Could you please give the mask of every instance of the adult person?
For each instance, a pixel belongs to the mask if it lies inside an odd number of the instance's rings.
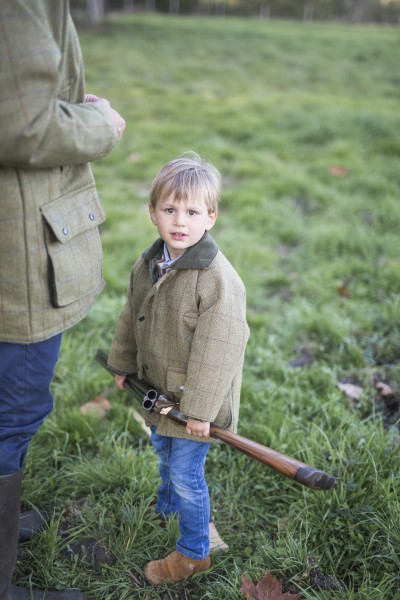
[[[104,286],[102,275],[102,251],[98,228],[106,216],[98,198],[89,162],[100,159],[110,152],[123,134],[125,122],[107,100],[92,96],[85,97],[83,65],[78,39],[70,14],[68,0],[1,0],[0,5],[0,368],[0,600],[85,600],[81,593],[75,590],[48,592],[24,589],[11,584],[17,551],[22,471],[29,442],[53,408],[53,402],[49,387],[58,357],[62,332],[83,318]]]

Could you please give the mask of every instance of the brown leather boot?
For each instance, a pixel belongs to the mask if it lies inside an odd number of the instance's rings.
[[[175,551],[163,559],[152,561],[146,564],[144,568],[144,573],[147,581],[154,585],[159,585],[166,581],[171,582],[177,582],[187,578],[199,572],[207,570],[212,565],[209,557],[202,560],[195,560],[185,556]]]

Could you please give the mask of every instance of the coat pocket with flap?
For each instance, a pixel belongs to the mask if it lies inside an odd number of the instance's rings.
[[[95,188],[92,184],[85,188],[58,198],[41,208],[45,224],[45,233],[46,245],[49,258],[49,283],[52,305],[58,307],[66,306],[103,287],[104,283],[102,277],[102,248],[98,227],[105,219],[105,214],[97,195]]]
[[[186,371],[183,370],[177,367],[168,367],[167,374],[167,391],[169,395],[174,397],[175,400],[180,400],[182,396],[186,379]]]

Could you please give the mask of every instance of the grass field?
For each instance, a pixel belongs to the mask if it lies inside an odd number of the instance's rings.
[[[86,320],[65,335],[53,386],[56,408],[31,445],[24,484],[25,503],[51,511],[50,528],[21,550],[16,576],[46,587],[79,586],[89,600],[165,599],[230,600],[243,598],[240,588],[244,573],[257,583],[267,569],[291,591],[302,591],[302,599],[400,600],[399,422],[400,378],[400,255],[399,251],[400,117],[399,28],[226,19],[203,19],[139,16],[109,21],[96,31],[80,31],[89,91],[108,98],[128,121],[126,135],[111,155],[93,167],[108,218],[102,230],[107,288]],[[214,236],[247,285],[250,337],[245,365],[239,433],[333,474],[339,479],[336,489],[327,493],[308,490],[225,446],[211,449],[207,469],[215,523],[231,551],[214,557],[210,572],[178,585],[159,588],[141,587],[143,564],[174,549],[178,526],[172,520],[164,530],[145,511],[154,502],[158,481],[156,460],[146,437],[134,419],[132,401],[112,387],[112,378],[93,361],[97,348],[108,348],[123,301],[131,266],[138,254],[154,240],[156,232],[147,216],[147,195],[153,178],[164,162],[193,149],[215,164],[223,174],[224,190]],[[81,415],[79,407],[106,390],[112,408],[105,419]],[[94,553],[73,554],[74,541],[98,540]],[[356,384],[363,389],[359,398],[350,398],[337,387],[339,382]],[[387,396],[379,392],[379,382],[391,387]]]

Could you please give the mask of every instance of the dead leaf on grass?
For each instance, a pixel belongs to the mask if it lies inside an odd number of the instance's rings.
[[[338,294],[342,296],[342,297],[349,298],[350,296],[350,292],[349,287],[350,283],[351,285],[352,277],[346,277],[341,283],[338,287],[337,290]]]
[[[82,415],[92,414],[97,415],[103,418],[105,417],[107,413],[111,408],[111,404],[108,399],[103,396],[97,396],[91,401],[86,403],[80,407],[80,411]]]
[[[375,386],[378,391],[379,396],[379,400],[384,403],[385,408],[393,413],[397,412],[398,408],[399,408],[400,400],[391,386],[380,381],[375,384]]]
[[[344,285],[343,285],[337,288],[337,290],[339,295],[346,298],[350,297],[350,293],[348,287],[347,287]]]
[[[385,397],[389,397],[394,395],[394,391],[393,390],[389,385],[384,383],[385,382],[377,382],[375,386],[381,396]]]
[[[340,390],[349,398],[354,401],[358,401],[360,398],[363,391],[363,388],[354,384],[338,382],[337,385]]]
[[[300,593],[292,594],[288,592],[284,593],[282,591],[282,585],[280,581],[271,576],[271,575],[267,569],[264,577],[255,586],[253,583],[247,576],[242,576],[242,585],[241,590],[245,596],[246,600],[297,600],[301,595]]]
[[[345,177],[347,176],[349,172],[347,168],[340,166],[331,166],[329,169],[329,173],[334,176],[337,177]]]

